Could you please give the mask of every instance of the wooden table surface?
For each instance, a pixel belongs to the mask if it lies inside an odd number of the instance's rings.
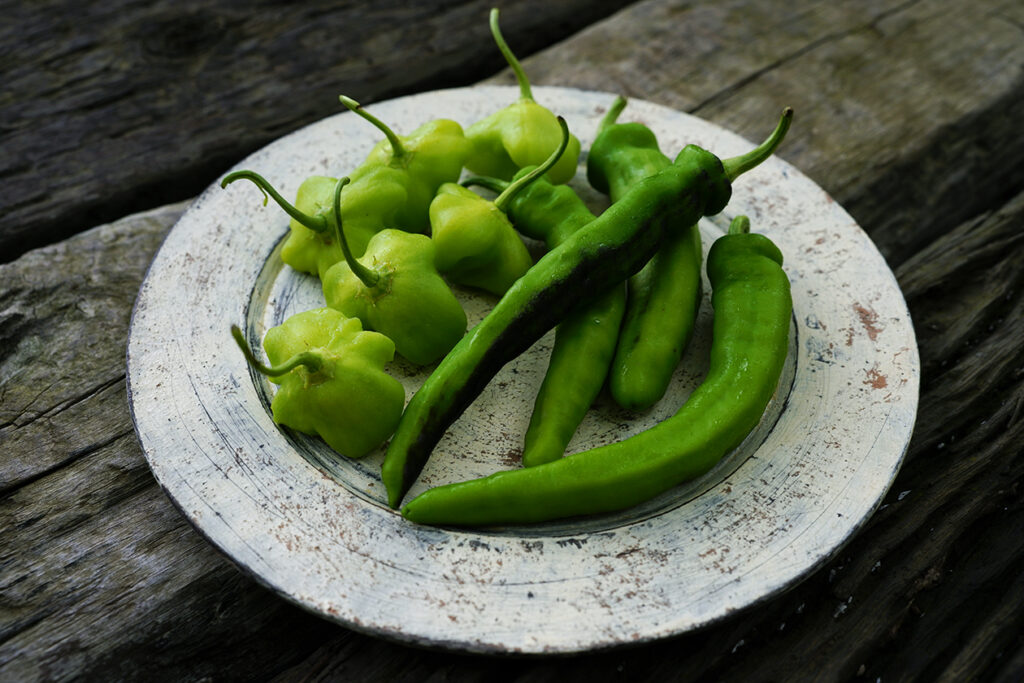
[[[502,4],[502,26],[534,82],[621,93],[695,114],[755,140],[783,105],[796,108],[796,124],[779,154],[832,194],[872,237],[896,275],[913,316],[922,362],[920,409],[908,456],[881,509],[833,559],[791,590],[698,632],[637,647],[559,658],[494,658],[416,649],[342,628],[287,603],[238,570],[191,528],[154,482],[136,439],[126,401],[124,356],[130,311],[142,278],[161,240],[193,197],[241,158],[287,132],[336,112],[340,92],[367,103],[398,95],[478,82],[512,82],[488,36],[486,2],[306,3],[153,2],[48,2],[1,2],[0,135],[0,680],[523,680],[564,681],[1023,680],[1024,676],[1024,453],[1024,134],[1024,4],[1010,0],[879,0],[851,3],[650,0],[632,3],[521,0]]]

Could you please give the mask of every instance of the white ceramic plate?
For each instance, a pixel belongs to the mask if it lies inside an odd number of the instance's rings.
[[[292,313],[323,305],[317,280],[281,265],[278,251],[288,218],[248,183],[208,188],[183,215],[154,259],[136,302],[128,349],[129,396],[138,437],[158,482],[197,529],[242,568],[289,600],[346,626],[418,644],[482,652],[572,652],[651,640],[700,627],[788,588],[834,554],[875,510],[895,475],[911,434],[918,399],[918,353],[907,308],[892,274],[868,237],[829,196],[790,165],[774,158],[737,181],[727,211],[701,224],[706,246],[741,212],[782,248],[795,300],[789,364],[760,428],[710,474],[635,509],[612,515],[533,526],[470,531],[414,526],[387,507],[379,475],[382,451],[355,462],[334,454],[321,441],[276,427],[267,408],[272,386],[252,373],[228,335],[229,324],[241,322],[255,345],[267,329]],[[442,440],[411,495],[439,484],[514,467],[553,337],[551,333],[504,370]],[[380,135],[363,120],[345,111],[267,146],[237,166],[262,173],[288,197],[309,174],[342,175],[359,164]],[[627,414],[601,398],[568,448],[572,453],[638,432],[673,414],[705,372],[711,314],[705,301],[696,336],[665,399],[645,415]],[[437,91],[372,105],[372,112],[403,134],[432,118],[448,117],[467,125],[514,100],[518,91],[504,86]],[[701,119],[641,101],[631,101],[620,119],[646,122],[670,155],[692,141],[726,158],[749,150],[753,144]],[[613,95],[539,86],[536,99],[566,119],[586,150]],[[399,361],[389,366],[411,395],[427,372]],[[472,324],[484,315],[494,300],[459,290]],[[604,199],[587,189],[583,165],[573,184],[600,211]],[[765,112],[764,136],[774,127],[779,112]],[[800,136],[799,111],[790,136]]]

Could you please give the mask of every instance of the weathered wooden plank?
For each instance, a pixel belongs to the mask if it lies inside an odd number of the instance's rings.
[[[154,482],[132,430],[125,390],[124,350],[131,306],[146,269],[164,234],[181,213],[184,205],[173,205],[88,232],[0,266],[0,398],[4,417],[0,438],[0,680],[62,680],[87,672],[92,679],[128,679],[143,670],[181,679],[224,674],[248,679],[298,658],[334,627],[285,603],[244,576],[195,533]],[[273,643],[252,635],[269,627],[290,635]]]
[[[645,647],[560,660],[497,661],[414,650],[340,629],[289,607],[238,573],[187,527],[149,478],[131,434],[123,394],[123,350],[128,311],[142,273],[176,211],[103,228],[0,267],[0,462],[5,485],[0,508],[0,678],[141,678],[160,673],[177,678],[365,679],[470,681],[496,677],[554,681],[619,678],[672,680],[938,679],[1020,680],[1024,658],[1020,568],[1024,563],[1024,458],[1019,448],[1024,422],[1021,295],[1023,198],[1012,195],[997,212],[983,191],[971,194],[973,180],[1007,173],[990,191],[1007,192],[1020,161],[1010,158],[1017,138],[1001,139],[1001,119],[1015,112],[1021,87],[998,80],[1017,58],[1002,42],[1017,6],[984,6],[955,32],[991,31],[992,51],[1006,61],[989,65],[997,88],[917,112],[911,127],[903,128],[900,108],[878,99],[904,98],[901,82],[873,69],[867,75],[894,86],[892,92],[852,82],[862,101],[832,89],[815,94],[811,85],[849,68],[891,54],[904,79],[917,61],[927,84],[946,68],[963,79],[970,68],[909,55],[896,37],[856,23],[830,38],[811,29],[848,9],[823,4],[747,17],[746,41],[730,36],[751,62],[729,77],[732,57],[713,45],[715,32],[665,48],[666,38],[643,41],[640,51],[654,61],[680,50],[700,48],[709,80],[735,81],[720,98],[693,99],[701,115],[743,116],[718,120],[756,139],[762,133],[763,110],[776,108],[769,86],[795,89],[809,98],[797,115],[812,138],[786,146],[782,154],[831,188],[848,207],[893,202],[934,179],[964,193],[911,208],[931,224],[907,222],[908,242],[886,242],[917,325],[924,369],[920,417],[907,462],[882,510],[836,559],[790,593],[702,632]],[[922,27],[932,27],[950,51],[978,45],[940,26],[938,4],[922,2],[864,8],[863,22],[889,27],[903,16],[902,39],[920,43]],[[805,41],[779,56],[751,31],[784,24]],[[660,93],[641,92],[646,76],[635,67],[618,78],[638,85],[634,95],[686,108],[669,100],[682,85],[666,81]],[[536,81],[578,85],[544,76],[547,55],[527,63]],[[630,31],[630,12],[592,29]],[[959,135],[952,151],[966,152],[954,163],[940,141],[947,130]],[[667,2],[639,6],[668,26]],[[861,217],[881,243],[890,226]],[[876,163],[849,140],[888,152]],[[615,55],[615,43],[599,31],[588,38]],[[840,151],[836,159],[815,159],[817,146]],[[756,94],[768,104],[747,109],[740,102]],[[932,163],[920,176],[897,172]],[[964,10],[947,2],[946,20]],[[714,13],[711,4],[679,10]],[[614,74],[615,58],[602,67]],[[56,434],[47,441],[47,420]]]
[[[337,96],[344,93],[367,102],[414,91],[469,84],[499,69],[504,63],[488,32],[489,1],[461,0],[407,3],[260,2],[252,3],[178,1],[95,3],[49,0],[45,2],[3,2],[0,29],[0,73],[5,86],[0,94],[0,216],[0,261],[8,261],[25,251],[133,212],[192,197],[234,162],[266,143],[302,125],[340,111]],[[621,2],[519,0],[503,4],[502,25],[510,41],[523,56],[556,41],[623,6]]]
[[[826,189],[852,213],[893,263],[898,263],[935,237],[1008,198],[1024,184],[1024,138],[1019,133],[1019,121],[1024,120],[1024,11],[1021,4],[997,0],[876,0],[868,3],[766,2],[697,2],[650,0],[634,6],[524,61],[535,82],[616,91],[691,112],[759,141],[770,129],[777,112],[787,105],[796,108],[795,124],[779,153]],[[510,82],[507,73],[494,81]]]

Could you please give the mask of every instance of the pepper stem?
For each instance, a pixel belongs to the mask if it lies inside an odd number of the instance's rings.
[[[263,204],[266,205],[268,194],[291,217],[304,226],[318,233],[324,233],[329,227],[327,220],[322,216],[311,216],[303,212],[290,203],[274,189],[272,185],[257,173],[247,170],[241,170],[229,174],[222,179],[221,187],[225,188],[230,184],[240,179],[245,179],[254,183],[262,191],[264,199]]]
[[[499,26],[499,12],[498,8],[492,8],[490,14],[490,27],[492,35],[499,49],[514,73],[519,85],[521,99],[533,101],[532,90],[528,79],[519,61],[509,47],[504,39]]]
[[[376,117],[368,112],[356,101],[346,96],[342,95],[339,99],[343,105],[353,112],[368,121],[381,131],[385,135],[392,147],[392,154],[394,158],[401,158],[405,156],[407,152],[399,137],[391,128]]]
[[[313,351],[305,351],[297,354],[282,364],[275,366],[267,366],[257,359],[248,345],[240,328],[236,325],[231,325],[231,334],[244,355],[248,363],[261,374],[272,378],[281,376],[300,366],[304,366],[312,373],[318,372],[323,366],[323,359],[320,353]]]
[[[786,107],[777,126],[770,136],[760,145],[746,154],[728,159],[723,161],[726,177],[730,182],[735,180],[740,175],[754,168],[770,156],[782,141],[788,130],[793,117],[793,108]]]
[[[523,188],[548,171],[560,158],[565,151],[569,140],[569,133],[567,123],[561,115],[557,117],[562,135],[559,146],[544,162],[522,177],[511,182],[492,203],[501,211],[505,212],[507,206]]]
[[[334,194],[333,209],[335,219],[337,238],[347,264],[354,274],[368,287],[374,287],[378,282],[381,276],[376,272],[369,269],[359,262],[352,253],[344,233],[340,204],[341,189],[351,181],[348,177],[342,177],[336,185]]]
[[[599,134],[612,125],[616,123],[619,116],[627,104],[627,100],[623,95],[618,95],[611,105],[599,124],[597,132]]]
[[[461,185],[465,187],[477,186],[482,187],[493,192],[500,193],[507,189],[510,183],[504,180],[487,176],[470,176],[460,182]]]
[[[750,232],[750,221],[748,217],[744,215],[741,215],[734,218],[730,224],[727,234],[731,235],[742,234],[746,234]]]

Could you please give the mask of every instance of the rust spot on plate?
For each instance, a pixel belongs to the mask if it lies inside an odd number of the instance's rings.
[[[887,377],[879,372],[876,366],[866,371],[866,377],[864,384],[871,386],[874,389],[882,389],[888,386]]]
[[[878,316],[876,312],[871,309],[866,307],[859,303],[854,303],[853,307],[857,314],[868,336],[872,341],[876,341],[877,335],[883,330],[878,324]]]

